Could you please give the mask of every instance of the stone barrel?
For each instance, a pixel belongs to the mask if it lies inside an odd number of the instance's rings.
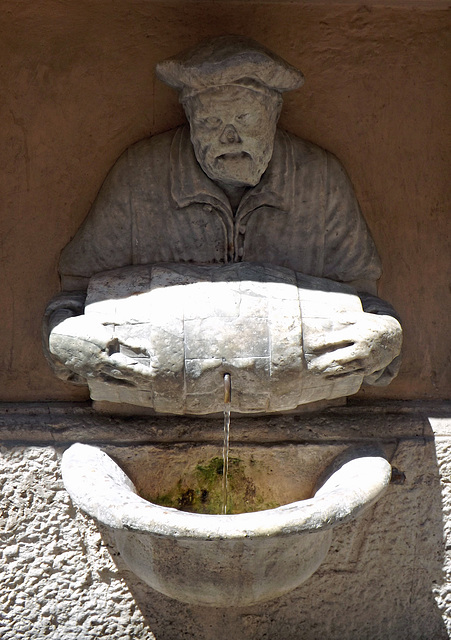
[[[224,402],[224,373],[230,373],[232,380],[232,411],[245,413],[276,412],[291,410],[304,404],[346,396],[359,390],[362,382],[361,373],[333,381],[308,370],[308,336],[315,337],[315,331],[323,331],[330,319],[363,313],[360,300],[352,288],[332,281],[303,275],[286,268],[265,264],[235,263],[224,265],[159,264],[128,267],[98,274],[90,279],[84,316],[71,319],[72,337],[61,323],[53,336],[52,351],[65,363],[64,349],[82,339],[81,355],[87,343],[101,345],[101,352],[95,360],[92,350],[77,371],[86,377],[93,400],[151,408],[160,413],[200,415],[222,412]]]

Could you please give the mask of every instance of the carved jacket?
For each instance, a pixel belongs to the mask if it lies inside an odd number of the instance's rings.
[[[225,263],[235,261],[265,262],[286,267],[310,275],[346,282],[364,279],[376,282],[380,275],[380,262],[373,242],[361,213],[350,182],[342,166],[332,154],[283,130],[277,130],[272,160],[258,185],[246,191],[234,216],[225,193],[204,174],[197,161],[191,144],[188,125],[139,142],[125,151],[110,171],[83,225],[61,254],[60,265],[63,291],[86,289],[89,277],[98,272],[129,265],[164,262]]]

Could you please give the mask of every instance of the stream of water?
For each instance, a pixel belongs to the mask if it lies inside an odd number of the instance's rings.
[[[230,428],[231,402],[231,378],[230,374],[224,374],[224,428],[223,451],[223,472],[222,495],[222,514],[227,514],[228,474],[229,450]]]

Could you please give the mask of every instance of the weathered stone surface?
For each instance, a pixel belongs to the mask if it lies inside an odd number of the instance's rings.
[[[380,456],[349,453],[349,458],[330,471],[328,479],[311,497],[264,511],[231,515],[206,515],[181,511],[148,502],[138,495],[132,482],[114,461],[97,447],[75,444],[63,454],[62,469],[64,484],[75,504],[113,530],[119,551],[132,571],[156,590],[181,601],[219,607],[241,607],[276,598],[298,587],[317,569],[326,555],[332,539],[332,528],[337,524],[351,520],[378,500],[391,480],[391,465]],[[166,458],[162,471],[156,465],[153,472],[158,477],[170,461]],[[306,459],[310,461],[309,450],[305,449]],[[161,486],[159,490],[162,496],[165,488]]]
[[[125,406],[116,407],[117,415],[111,415],[106,411],[97,411],[88,403],[0,403],[0,428],[4,442],[23,442],[46,445],[57,443],[61,445],[77,441],[87,443],[105,442],[110,437],[112,442],[132,445],[149,442],[161,443],[174,442],[187,443],[219,441],[223,438],[223,412],[205,421],[205,417],[157,416],[150,411],[143,410],[142,415],[133,415],[137,408]],[[288,414],[273,416],[250,416],[234,414],[234,440],[238,442],[264,442],[268,443],[285,442],[300,443],[313,442],[320,438],[329,442],[362,440],[393,441],[402,438],[419,438],[429,441],[434,435],[443,436],[450,435],[451,403],[386,401],[377,404],[348,399],[348,405],[340,405],[317,412],[306,411],[302,414]]]
[[[89,286],[84,315],[67,319],[55,327],[50,336],[50,351],[61,363],[88,381],[92,399],[148,407],[160,412],[196,414],[216,413],[223,409],[223,375],[229,372],[232,377],[232,410],[239,412],[274,412],[293,409],[302,404],[354,394],[360,388],[365,374],[385,368],[401,347],[401,330],[398,322],[390,317],[363,313],[360,300],[352,288],[322,279],[309,277],[278,267],[241,263],[223,266],[161,265],[122,268],[94,276]]]

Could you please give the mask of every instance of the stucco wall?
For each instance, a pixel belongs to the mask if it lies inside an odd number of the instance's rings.
[[[138,608],[123,582],[119,579],[113,563],[94,524],[75,512],[61,483],[58,455],[52,447],[23,447],[1,448],[2,517],[1,594],[2,606],[1,637],[6,640],[49,638],[67,639],[128,638],[153,638],[151,631],[146,629]]]
[[[154,78],[154,63],[210,35],[236,32],[256,38],[302,69],[307,77],[304,88],[287,96],[281,125],[332,150],[347,166],[382,258],[384,270],[379,292],[396,306],[405,324],[405,359],[400,377],[387,390],[365,391],[366,397],[439,398],[449,394],[450,374],[446,320],[451,312],[447,272],[449,268],[448,168],[450,123],[446,115],[448,90],[449,18],[438,2],[433,10],[362,5],[232,2],[152,2],[135,0],[62,2],[47,0],[37,3],[3,0],[0,10],[1,152],[0,174],[1,210],[0,297],[2,305],[0,340],[0,400],[15,401],[86,398],[85,392],[55,380],[43,359],[40,342],[40,322],[46,303],[58,290],[58,255],[82,222],[110,166],[126,146],[141,138],[179,125],[183,118],[175,93]]]

